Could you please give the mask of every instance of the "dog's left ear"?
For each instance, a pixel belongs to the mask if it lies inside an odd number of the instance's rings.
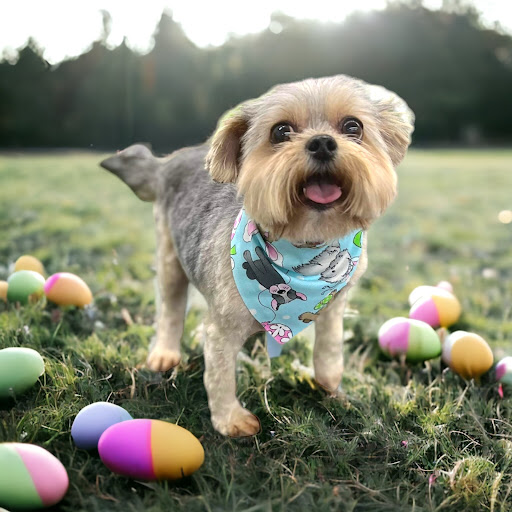
[[[224,183],[234,183],[238,176],[241,153],[241,140],[248,128],[248,123],[249,117],[245,110],[245,104],[242,104],[228,112],[221,118],[213,135],[210,142],[210,148],[206,158],[206,167],[214,181]]]
[[[395,168],[402,161],[411,142],[411,136],[414,129],[414,122],[415,118],[414,114],[403,99],[396,94],[380,86],[370,86],[370,97],[377,109],[377,114],[381,127],[381,134],[388,148],[388,152]]]

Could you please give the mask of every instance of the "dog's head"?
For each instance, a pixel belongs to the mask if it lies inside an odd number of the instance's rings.
[[[206,161],[207,167],[215,181],[236,183],[249,216],[270,233],[298,242],[333,240],[356,228],[365,228],[385,210],[396,195],[396,179],[395,168],[403,158],[410,143],[414,117],[404,101],[390,91],[344,75],[332,77],[306,80],[301,82],[278,85],[259,98],[245,102],[222,118],[212,139]]]

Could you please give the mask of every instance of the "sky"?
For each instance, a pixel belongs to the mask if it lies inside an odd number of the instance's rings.
[[[239,35],[261,31],[269,26],[271,13],[278,10],[293,17],[330,21],[341,21],[354,10],[365,11],[384,8],[387,0],[323,0],[319,2],[300,0],[281,2],[274,0],[259,0],[255,2],[246,2],[240,0],[146,0],[137,2],[126,0],[0,0],[0,57],[4,51],[7,56],[15,55],[15,50],[23,46],[31,35],[44,50],[44,57],[52,64],[80,54],[101,36],[102,28],[102,10],[107,10],[112,15],[112,25],[108,45],[118,46],[125,36],[131,48],[144,52],[151,48],[153,33],[163,11],[170,10],[174,19],[181,24],[188,37],[198,46],[220,45],[232,34]],[[498,20],[505,30],[512,33],[512,0],[473,0],[473,4],[481,12],[483,21],[490,26]],[[441,5],[443,0],[424,0],[424,6],[437,10]]]

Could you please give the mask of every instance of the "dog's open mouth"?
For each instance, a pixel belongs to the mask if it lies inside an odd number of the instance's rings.
[[[328,207],[337,201],[342,197],[343,193],[341,186],[331,179],[327,178],[310,178],[305,183],[302,190],[307,203],[312,206],[319,207]]]

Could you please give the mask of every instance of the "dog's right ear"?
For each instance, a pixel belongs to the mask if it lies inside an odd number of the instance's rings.
[[[221,118],[213,135],[210,142],[210,148],[206,158],[206,167],[214,181],[222,183],[234,183],[238,176],[241,152],[241,140],[248,128],[248,122],[249,118],[246,112],[245,105],[242,104],[228,112]]]
[[[157,170],[160,165],[159,161],[145,145],[137,144],[129,147],[102,161],[100,165],[117,176],[129,186],[138,197],[144,201],[154,201],[156,198],[157,182]]]

